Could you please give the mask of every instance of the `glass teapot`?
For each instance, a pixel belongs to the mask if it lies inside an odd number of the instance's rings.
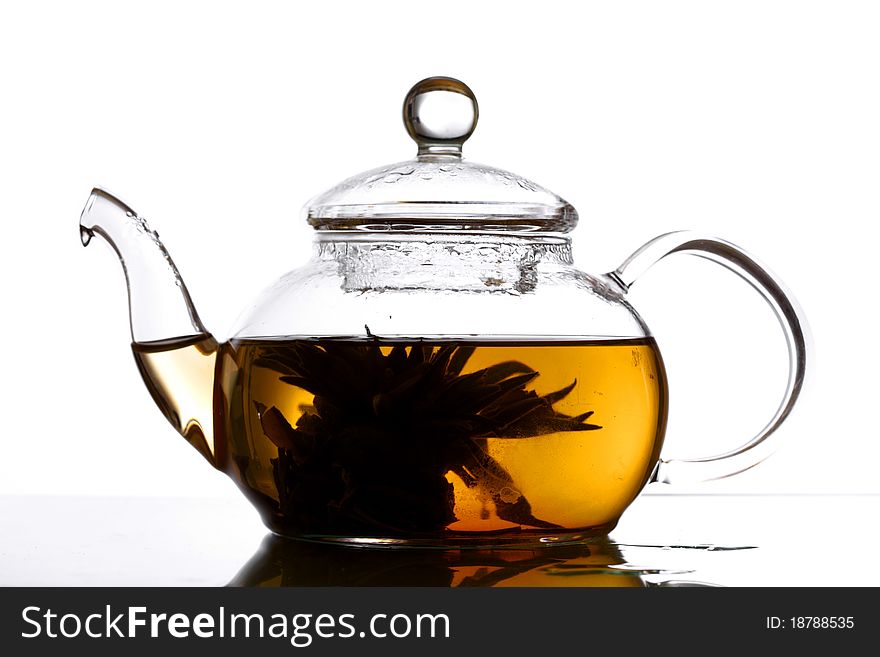
[[[316,232],[312,260],[273,283],[241,317],[231,339],[220,345],[202,324],[175,265],[157,235],[131,207],[100,188],[92,191],[79,222],[84,245],[99,234],[121,258],[127,279],[134,357],[145,383],[169,422],[214,466],[232,477],[274,533],[284,536],[367,545],[462,547],[551,544],[607,534],[647,483],[705,480],[731,475],[756,465],[770,453],[772,435],[790,412],[802,388],[806,359],[804,324],[796,303],[769,271],[732,243],[688,232],[666,233],[640,248],[613,273],[592,276],[573,266],[569,233],[577,223],[577,211],[561,197],[518,175],[462,159],[462,146],[477,125],[478,107],[472,91],[460,81],[439,77],[421,80],[404,99],[404,126],[418,145],[417,158],[355,175],[309,202],[305,215]],[[775,310],[787,338],[790,366],[787,390],[777,412],[755,438],[726,454],[688,460],[660,458],[667,416],[667,384],[660,352],[645,322],[626,299],[629,288],[655,261],[677,252],[692,253],[724,265],[748,281]]]

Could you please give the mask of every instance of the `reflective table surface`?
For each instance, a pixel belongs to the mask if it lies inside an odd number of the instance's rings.
[[[880,495],[706,495],[642,494],[608,538],[579,544],[536,549],[451,551],[340,547],[280,539],[269,535],[245,500],[75,497],[0,497],[0,586],[547,586],[551,587],[742,586],[880,586]]]

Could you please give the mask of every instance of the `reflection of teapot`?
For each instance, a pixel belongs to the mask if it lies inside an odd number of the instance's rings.
[[[271,531],[288,536],[381,545],[486,546],[552,543],[606,534],[648,481],[704,480],[730,475],[755,465],[768,454],[769,437],[789,413],[801,389],[806,359],[802,319],[792,300],[768,271],[731,243],[689,233],[668,233],[645,245],[613,273],[594,277],[573,267],[569,234],[578,220],[574,207],[546,189],[505,171],[462,160],[461,149],[477,123],[477,103],[467,86],[450,78],[432,78],[415,85],[404,102],[404,121],[419,147],[417,158],[352,177],[309,202],[305,215],[316,231],[313,259],[271,285],[241,319],[233,338],[220,345],[203,327],[176,268],[156,233],[131,208],[101,189],[93,190],[80,220],[83,243],[100,234],[122,259],[128,283],[134,354],[144,380],[167,418],[214,466],[229,474],[259,509]],[[689,252],[720,263],[746,279],[771,304],[785,332],[791,364],[788,387],[778,411],[757,437],[725,455],[693,460],[660,459],[667,408],[666,378],[659,351],[644,321],[626,300],[630,285],[657,260],[676,252]]]
[[[603,536],[586,542],[529,549],[497,550],[370,550],[302,541],[293,541],[269,535],[249,562],[238,572],[229,585],[251,587],[376,586],[402,587],[415,586],[448,587],[641,587],[649,585],[640,571],[628,568],[617,546]]]

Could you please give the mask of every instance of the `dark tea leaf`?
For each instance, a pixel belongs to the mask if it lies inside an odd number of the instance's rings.
[[[278,373],[280,381],[315,395],[293,427],[276,407],[254,402],[264,434],[279,448],[273,467],[283,513],[296,519],[308,532],[344,535],[436,535],[456,520],[454,489],[445,476],[452,472],[493,502],[498,518],[530,529],[558,529],[558,525],[537,518],[511,475],[487,451],[485,438],[518,439],[560,432],[596,430],[600,426],[586,423],[592,412],[571,417],[552,408],[573,391],[576,382],[542,397],[528,387],[540,373],[519,361],[506,361],[462,375],[475,349],[474,345],[389,344],[374,336],[369,342],[333,341],[299,341],[281,348],[265,347],[255,363]]]

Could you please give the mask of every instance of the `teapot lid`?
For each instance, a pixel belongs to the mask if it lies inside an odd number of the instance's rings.
[[[408,132],[418,145],[417,158],[374,169],[352,177],[312,199],[305,208],[308,223],[319,230],[388,230],[441,231],[460,230],[522,232],[569,232],[577,224],[577,212],[568,202],[543,187],[508,171],[468,161],[462,158],[462,146],[475,130],[479,113],[477,101],[471,89],[461,81],[446,77],[432,77],[417,83],[406,96],[403,107],[403,119]]]

